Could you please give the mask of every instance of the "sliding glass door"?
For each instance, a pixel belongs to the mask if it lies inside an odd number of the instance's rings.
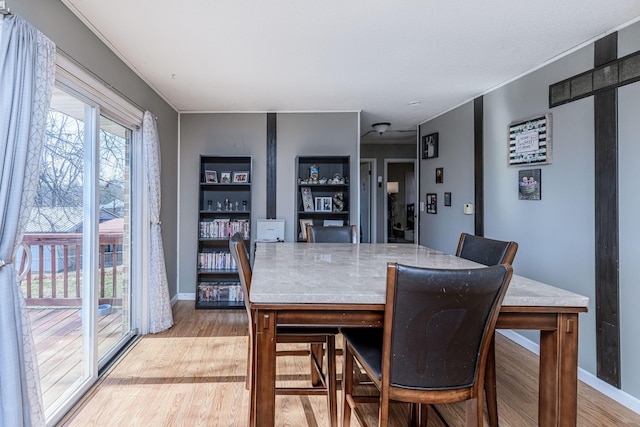
[[[66,88],[55,87],[49,114],[39,183],[35,203],[24,240],[30,246],[31,258],[30,271],[22,282],[35,341],[46,417],[50,421],[59,417],[97,380],[99,369],[133,336],[131,286],[132,211],[131,206],[132,184],[132,157],[134,138],[133,126],[123,124],[109,114],[100,104]],[[23,257],[23,268],[27,258]]]

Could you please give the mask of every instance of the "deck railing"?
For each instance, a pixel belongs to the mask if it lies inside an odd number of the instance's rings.
[[[51,234],[25,234],[23,240],[31,249],[34,259],[32,265],[22,283],[27,306],[80,306],[82,295],[82,233],[53,233]],[[114,305],[121,305],[123,297],[120,293],[122,262],[122,253],[123,233],[101,233],[99,237],[99,298],[100,304],[107,303]],[[27,258],[22,256],[19,271],[25,271]],[[37,262],[37,271],[33,268]]]

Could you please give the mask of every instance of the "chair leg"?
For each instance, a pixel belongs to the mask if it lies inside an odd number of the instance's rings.
[[[474,398],[466,401],[466,427],[483,427],[483,410],[482,403],[480,398]]]
[[[431,406],[432,405],[427,404],[415,403],[409,403],[410,412],[410,416],[408,425],[411,427],[426,427],[428,420],[428,412]]]
[[[245,387],[247,390],[251,390],[252,372],[252,364],[253,360],[252,353],[252,347],[251,337],[248,337],[248,346],[247,363],[246,376]]]
[[[315,367],[317,362],[318,366],[322,367],[322,363],[324,352],[323,345],[320,343],[311,343],[310,346],[310,367],[311,371],[310,373],[311,379],[311,383],[313,387],[317,387],[322,386],[322,381],[321,374]]]
[[[380,393],[379,419],[378,424],[379,427],[388,427],[389,423],[389,399],[388,392],[383,388]]]
[[[345,343],[343,350],[343,364],[342,389],[343,427],[350,427],[351,415],[351,407],[348,400],[351,396],[353,392],[353,362],[354,362],[352,354],[349,350],[347,345]]]
[[[325,378],[328,396],[328,412],[330,424],[331,427],[338,427],[337,416],[337,401],[336,358],[335,335],[328,335],[326,340],[327,352],[326,350],[327,369]]]
[[[487,358],[485,372],[485,390],[487,407],[490,427],[498,427],[498,414],[497,401],[496,378],[495,351],[495,333],[490,341]]]

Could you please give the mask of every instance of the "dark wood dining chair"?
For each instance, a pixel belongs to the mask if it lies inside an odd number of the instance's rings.
[[[358,243],[358,238],[356,225],[346,226],[323,226],[307,225],[306,234],[308,243],[351,243],[355,244]]]
[[[514,259],[518,248],[518,243],[511,241],[506,241],[491,239],[485,237],[472,235],[467,233],[461,233],[456,253],[456,256],[489,266],[501,264],[505,264],[512,265]],[[486,400],[490,427],[498,427],[497,393],[496,386],[495,347],[495,334],[494,334],[489,347],[485,383]]]
[[[366,425],[358,404],[379,402],[379,426],[389,426],[389,404],[390,400],[420,404],[427,408],[420,422],[426,426],[431,405],[466,401],[466,426],[483,426],[483,395],[485,362],[500,308],[512,274],[510,264],[472,269],[431,269],[389,263],[387,267],[387,286],[383,329],[343,328],[344,344],[343,387],[343,427],[350,427],[352,410],[362,425]],[[353,378],[354,359],[358,362],[380,392],[378,397],[354,395]]]
[[[335,337],[340,331],[336,328],[314,327],[278,327],[276,334],[277,343],[309,344],[310,348],[306,350],[283,350],[276,353],[280,356],[309,356],[311,364],[311,377],[312,387],[276,387],[276,394],[285,395],[327,395],[329,420],[331,427],[337,427],[337,393]],[[248,252],[244,243],[241,233],[236,233],[230,239],[229,244],[231,254],[236,263],[239,273],[249,324],[248,361],[247,366],[246,387],[250,389],[256,373],[254,350],[255,330],[254,311],[251,306],[250,299],[250,293],[252,273]],[[250,425],[254,425],[254,410],[255,406],[254,397],[251,395],[250,410]],[[326,355],[326,370],[323,370],[323,354]],[[325,348],[321,349],[324,343]]]

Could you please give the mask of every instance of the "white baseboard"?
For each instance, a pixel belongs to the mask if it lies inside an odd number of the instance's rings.
[[[177,298],[177,300],[182,300],[195,301],[196,297],[196,294],[194,293],[178,293],[175,298]]]
[[[591,373],[581,368],[578,368],[578,379],[598,391],[640,415],[640,400],[629,394],[604,382]],[[534,342],[511,330],[497,330],[497,332],[535,354],[539,356],[539,345]]]

